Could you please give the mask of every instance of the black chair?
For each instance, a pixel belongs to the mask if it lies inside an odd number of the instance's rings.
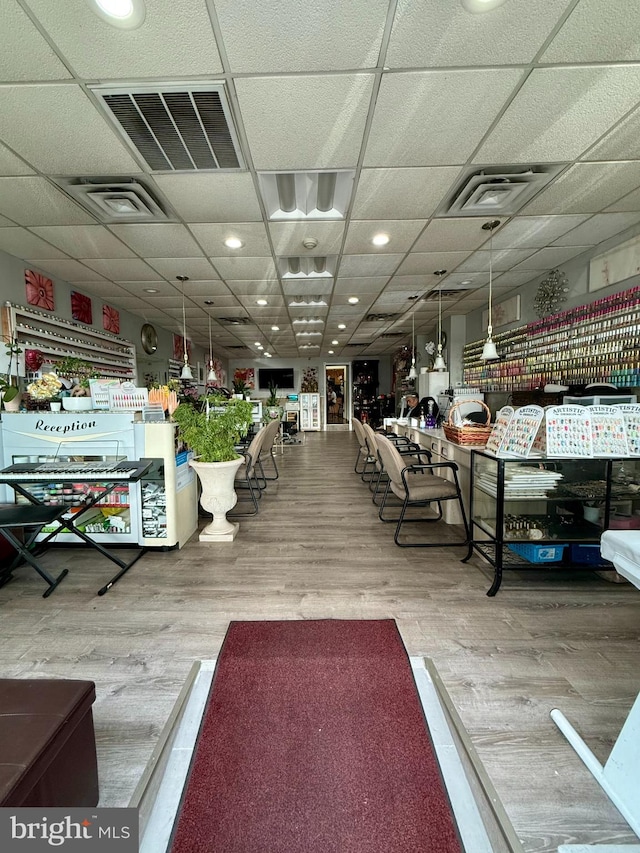
[[[40,565],[32,548],[38,535],[42,528],[57,521],[67,512],[68,508],[61,506],[52,507],[41,505],[18,505],[7,507],[0,507],[0,533],[13,547],[18,554],[8,568],[0,571],[0,587],[11,580],[13,571],[23,559],[30,564],[49,586],[42,597],[48,597],[69,572],[66,568],[55,578],[51,575]],[[14,532],[25,528],[31,529],[29,535],[22,542]]]

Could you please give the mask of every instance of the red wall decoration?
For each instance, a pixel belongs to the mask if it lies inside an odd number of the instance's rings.
[[[53,281],[50,279],[36,272],[29,270],[25,270],[26,293],[27,303],[50,311],[54,311],[54,304]]]
[[[182,335],[173,334],[173,358],[178,361],[183,362],[184,354],[184,339]],[[187,339],[186,345],[188,357],[191,358],[191,341]]]
[[[116,334],[120,334],[120,315],[118,310],[108,305],[103,305],[103,328],[107,331]]]
[[[86,324],[92,324],[92,308],[91,299],[84,295],[74,291],[71,291],[71,306],[73,319]]]

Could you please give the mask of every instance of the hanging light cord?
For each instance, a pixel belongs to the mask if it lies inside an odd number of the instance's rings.
[[[489,287],[488,310],[488,337],[491,337],[492,333],[492,245],[493,225],[490,230],[490,245],[489,252],[490,250],[489,265]]]

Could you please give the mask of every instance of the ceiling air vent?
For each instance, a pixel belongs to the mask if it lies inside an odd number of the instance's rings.
[[[364,322],[389,322],[398,318],[399,314],[397,313],[370,313],[365,316]]]
[[[64,178],[55,179],[57,184],[87,210],[103,222],[110,223],[165,221],[176,218],[174,214],[167,215],[166,206],[162,206],[147,187],[138,179],[120,177],[115,178],[103,177]]]
[[[346,346],[351,348],[356,347],[365,347],[370,346],[373,344],[370,342],[363,342],[361,343],[347,343]]]
[[[388,333],[383,333],[378,337],[381,338],[393,338],[402,337],[406,334],[403,332],[386,332]]]
[[[476,168],[469,171],[458,182],[452,194],[447,197],[436,212],[435,217],[494,216],[505,216],[514,214],[557,175],[566,166],[545,164],[532,166],[517,165]]]
[[[282,257],[278,258],[278,266],[280,274],[283,278],[305,278],[332,277],[335,271],[337,256],[321,256],[291,257]]]
[[[442,300],[444,301],[458,298],[461,290],[466,288],[461,288],[448,290],[443,288],[441,292]],[[438,295],[438,291],[434,290],[425,295],[421,300],[423,302],[432,302],[437,303],[439,300]]]
[[[89,87],[99,99],[105,110],[127,142],[141,155],[153,171],[185,171],[227,169],[240,169],[244,166],[223,83],[191,84],[177,84],[128,88],[98,85]]]
[[[251,322],[249,317],[219,317],[217,319],[218,323],[228,325],[247,325]]]

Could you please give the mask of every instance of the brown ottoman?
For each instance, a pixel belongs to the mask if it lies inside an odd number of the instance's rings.
[[[56,679],[0,679],[0,807],[71,807],[96,805],[99,797],[96,751],[92,712],[92,705],[95,699],[95,684],[91,681]]]

